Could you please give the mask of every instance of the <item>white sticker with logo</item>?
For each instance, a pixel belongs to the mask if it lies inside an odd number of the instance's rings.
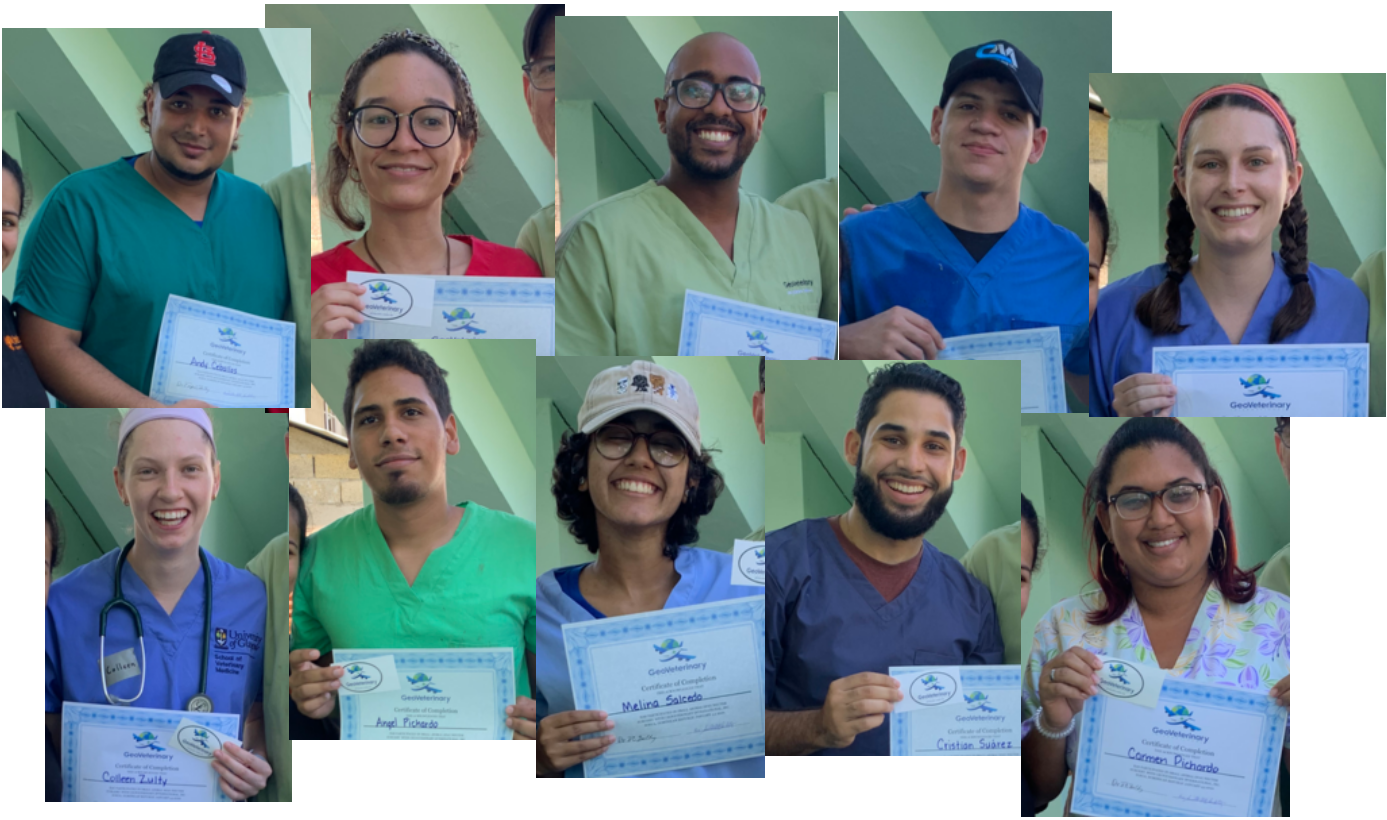
[[[342,686],[337,692],[341,697],[399,690],[400,686],[399,676],[393,655],[383,655],[363,660],[332,664],[344,669],[345,673],[340,680]]]
[[[182,752],[197,758],[210,761],[213,757],[213,753],[226,744],[239,746],[240,742],[235,736],[224,734],[188,718],[184,718],[174,732],[170,746],[173,750]]]
[[[739,540],[734,541],[733,559],[731,573],[731,584],[735,586],[744,586],[765,587],[765,541]]]
[[[103,667],[107,687],[119,682],[140,675],[139,664],[133,648],[128,649],[106,656],[103,660]]]
[[[368,291],[360,297],[364,304],[363,314],[370,320],[420,327],[431,326],[434,307],[434,277],[421,277],[349,271],[346,279],[352,283],[365,286]]]
[[[1125,701],[1142,708],[1156,708],[1166,673],[1158,667],[1133,663],[1129,661],[1105,656],[1097,656],[1103,667],[1098,671],[1100,693]]]

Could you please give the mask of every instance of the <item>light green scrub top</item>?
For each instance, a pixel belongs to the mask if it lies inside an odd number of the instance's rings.
[[[266,758],[273,772],[265,788],[253,799],[260,802],[292,801],[291,746],[289,726],[289,618],[288,597],[294,581],[289,574],[288,544],[289,536],[286,532],[274,539],[245,567],[265,584],[268,604],[266,624],[263,682],[263,704],[266,739]]]
[[[279,214],[284,242],[289,281],[289,308],[283,318],[296,324],[296,375],[295,408],[310,407],[311,379],[310,336],[310,293],[311,223],[310,212],[311,184],[309,163],[291,169],[265,184],[264,189],[271,197]]]
[[[813,181],[794,188],[777,199],[775,204],[802,213],[809,221],[814,234],[820,263],[821,283],[825,298],[822,302],[819,317],[834,321],[838,320],[838,279],[839,253],[838,226],[840,219],[838,210],[839,180],[835,177]]]
[[[813,317],[823,316],[825,300],[813,232],[804,216],[741,190],[734,242],[734,259],[728,257],[711,233],[672,192],[652,181],[597,203],[576,217],[557,240],[556,345],[557,355],[677,355],[686,289]]]
[[[516,241],[516,247],[531,257],[540,267],[545,277],[553,278],[555,274],[555,242],[554,237],[555,215],[555,205],[551,204],[539,210],[526,221]]]
[[[1283,594],[1290,598],[1290,564],[1289,543],[1267,561],[1258,577],[1258,585]]]
[[[986,533],[966,552],[961,561],[965,569],[985,585],[991,592],[1004,645],[1004,664],[1020,664],[1022,655],[1021,636],[1020,584],[1021,568],[1021,522],[1017,522]]]
[[[1352,278],[1368,299],[1369,307],[1369,322],[1368,341],[1370,348],[1369,407],[1370,416],[1381,417],[1387,410],[1387,386],[1384,382],[1384,348],[1387,344],[1387,330],[1384,326],[1384,313],[1387,300],[1387,286],[1384,282],[1384,251],[1379,251],[1368,258],[1355,273]]]
[[[288,279],[279,217],[269,196],[256,184],[218,170],[200,226],[149,183],[124,159],[69,175],[56,185],[38,208],[20,249],[15,304],[46,320],[82,333],[80,348],[132,388],[149,394],[158,333],[169,295],[173,294],[279,321],[285,315],[288,302]]]
[[[511,647],[515,658],[517,695],[531,696],[524,653],[535,651],[536,526],[517,516],[485,508],[474,502],[463,502],[464,515],[452,539],[429,556],[411,587],[391,554],[375,518],[373,505],[353,512],[314,534],[306,562],[301,568],[295,595],[293,649],[314,648],[325,654],[335,647],[355,649],[415,649]]]

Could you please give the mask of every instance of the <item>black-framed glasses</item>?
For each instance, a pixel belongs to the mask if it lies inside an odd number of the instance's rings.
[[[727,83],[716,83],[700,78],[683,78],[672,83],[670,89],[682,107],[693,109],[701,109],[709,106],[720,91],[728,107],[734,111],[744,113],[755,111],[764,102],[765,88],[749,81],[738,80]]]
[[[1108,497],[1108,504],[1117,511],[1119,517],[1125,520],[1133,520],[1143,518],[1149,515],[1153,499],[1159,498],[1170,513],[1179,514],[1190,512],[1198,505],[1200,496],[1205,490],[1205,485],[1196,483],[1184,483],[1171,486],[1157,492],[1137,491],[1129,491]]]
[[[551,91],[555,89],[556,75],[556,61],[551,58],[526,62],[521,69],[527,74],[534,89],[544,91]]]
[[[675,432],[664,430],[648,433],[641,433],[623,425],[611,424],[600,429],[595,435],[596,450],[604,457],[610,460],[622,459],[631,452],[638,438],[645,438],[651,459],[661,466],[668,467],[675,467],[684,461],[688,452],[688,445],[682,436]]]
[[[400,119],[408,119],[415,139],[422,145],[429,148],[440,148],[450,140],[456,128],[460,112],[443,106],[432,105],[419,107],[408,113],[399,113],[388,107],[376,105],[358,107],[349,113],[357,137],[365,145],[372,148],[383,148],[390,144],[397,135]]]

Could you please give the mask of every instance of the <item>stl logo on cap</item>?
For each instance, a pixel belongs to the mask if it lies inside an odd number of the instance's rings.
[[[203,41],[199,41],[194,45],[195,58],[195,62],[200,65],[216,67],[216,57],[214,47],[209,45]]]
[[[1001,43],[995,43],[980,47],[975,56],[981,59],[989,59],[1004,63],[1014,70],[1018,67],[1014,49]]]

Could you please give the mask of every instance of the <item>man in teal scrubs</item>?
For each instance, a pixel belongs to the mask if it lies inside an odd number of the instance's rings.
[[[674,355],[677,351],[686,289],[813,317],[834,320],[836,299],[823,287],[813,231],[805,216],[739,189],[740,171],[757,143],[767,113],[759,68],[748,48],[728,34],[706,32],[680,47],[668,67],[663,96],[655,100],[656,118],[670,148],[670,168],[662,177],[593,205],[567,225],[557,244],[556,347],[558,355]]]
[[[38,210],[20,253],[15,302],[26,348],[47,389],[70,407],[162,407],[148,396],[159,327],[171,294],[278,320],[284,316],[288,295],[286,264],[278,215],[269,196],[255,184],[219,170],[235,148],[244,107],[246,71],[238,49],[225,37],[203,33],[174,36],[162,45],[154,65],[153,81],[145,88],[143,125],[150,133],[151,151],[71,174],[53,189]],[[207,406],[190,400],[181,405]]]
[[[300,572],[294,599],[290,691],[302,715],[321,720],[333,711],[342,671],[328,665],[333,649],[415,649],[511,647],[515,658],[518,703],[508,709],[507,725],[521,738],[535,738],[533,687],[536,618],[534,581],[536,529],[529,521],[470,502],[450,507],[447,496],[446,459],[461,448],[446,377],[433,358],[409,341],[366,341],[353,355],[342,411],[348,434],[349,462],[370,488],[373,503],[317,531]]]

